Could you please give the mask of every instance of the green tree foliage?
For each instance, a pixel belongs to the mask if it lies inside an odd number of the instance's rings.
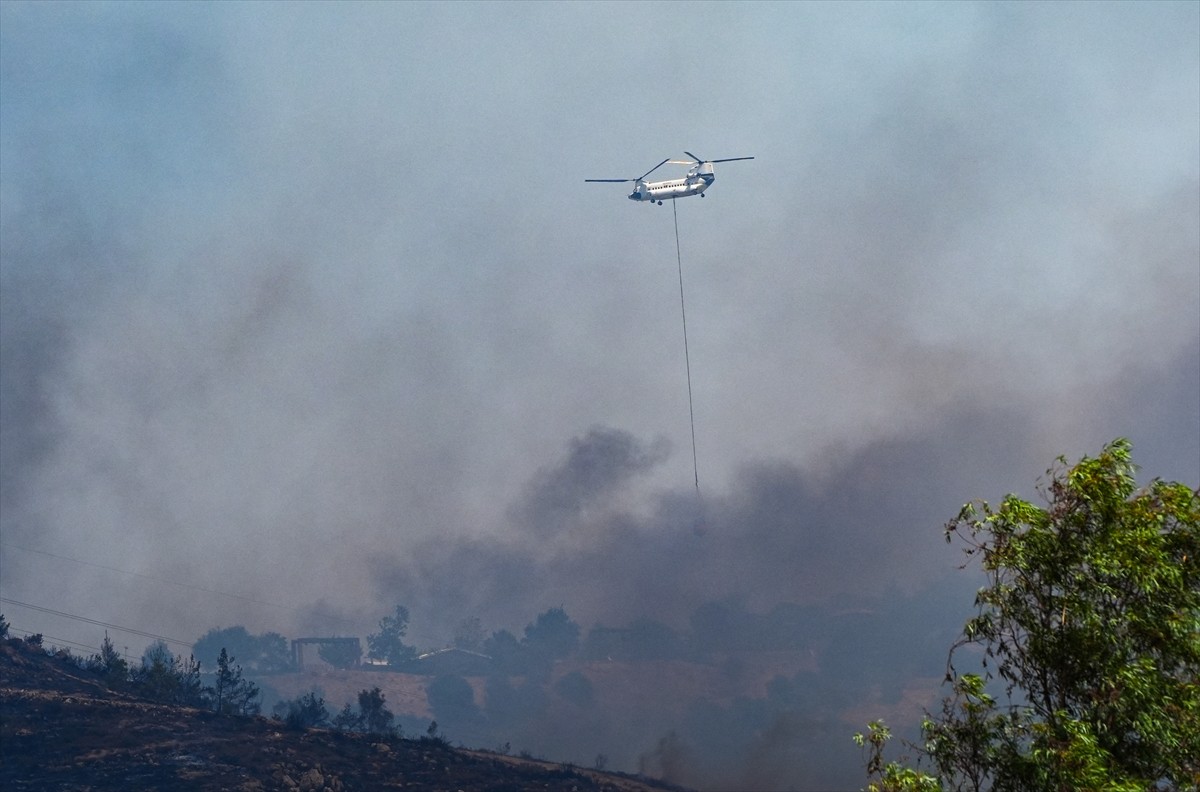
[[[256,715],[260,712],[259,689],[256,684],[244,678],[241,666],[235,663],[235,659],[223,647],[218,657],[217,668],[214,683],[207,691],[212,707],[217,713],[241,715]]]
[[[254,658],[252,670],[261,673],[278,673],[292,670],[293,657],[289,647],[288,641],[282,634],[275,632],[267,632],[257,636],[258,642],[257,653]]]
[[[525,627],[524,638],[521,642],[521,658],[524,666],[523,673],[544,683],[549,679],[555,661],[574,653],[579,645],[580,628],[566,613],[562,608],[552,608],[539,615],[535,621]]]
[[[175,658],[165,641],[158,639],[148,646],[144,651],[141,658],[141,668],[147,668],[153,666],[170,667],[174,662]]]
[[[350,702],[346,702],[343,708],[333,720],[333,727],[341,731],[362,731],[362,717],[360,713],[355,710]]]
[[[579,644],[580,628],[566,613],[563,608],[552,608],[539,615],[535,621],[525,627],[523,643],[536,653],[555,659],[566,657],[576,650]]]
[[[205,701],[203,688],[201,682],[200,663],[192,655],[185,659],[178,655],[175,659],[174,675],[177,681],[174,699],[175,703],[190,706],[203,706]]]
[[[982,502],[970,503],[946,526],[946,541],[961,540],[969,557],[980,559],[988,581],[975,598],[978,611],[952,649],[948,680],[952,688],[939,717],[925,719],[922,753],[947,788],[958,790],[1101,790],[1196,789],[1200,784],[1200,493],[1184,485],[1156,480],[1139,492],[1128,441],[1118,440],[1070,468],[1062,458],[1047,474],[1045,509],[1010,495],[995,509]],[[959,673],[953,664],[967,646],[967,657],[983,657],[982,673]],[[882,763],[881,753],[874,770],[897,777],[904,767]],[[1004,701],[988,691],[988,679],[1002,686]],[[925,788],[894,785],[881,790]]]
[[[386,698],[378,686],[372,689],[360,691],[357,697],[361,728],[371,734],[395,734],[394,715],[386,706]]]
[[[329,713],[325,705],[325,701],[320,691],[314,690],[294,700],[278,702],[273,709],[273,714],[277,717],[282,719],[289,728],[300,730],[311,728],[321,728],[329,725]]]
[[[140,694],[156,701],[194,706],[202,704],[199,664],[191,657],[185,659],[174,655],[163,641],[159,640],[149,646],[143,653],[140,666],[130,673],[131,680]]]
[[[356,641],[332,644],[321,644],[318,648],[318,655],[324,661],[337,668],[352,668],[359,665],[362,655],[361,645]]]
[[[416,658],[416,651],[414,647],[404,644],[403,639],[406,633],[409,620],[409,611],[405,606],[397,605],[393,614],[382,618],[380,622],[380,632],[367,635],[368,653],[371,658],[387,661],[389,665],[403,668],[412,664]]]
[[[905,756],[899,761],[886,762],[884,756],[884,747],[892,736],[890,731],[882,721],[873,721],[868,726],[868,732],[855,734],[853,739],[867,755],[866,766],[869,782],[866,788],[867,792],[941,792],[942,785],[935,776],[904,766]]]
[[[269,632],[253,636],[241,625],[225,628],[213,628],[193,644],[193,654],[209,667],[215,664],[222,648],[232,655],[242,659],[243,667],[251,673],[274,673],[291,670],[292,658],[286,638],[279,633]]]
[[[129,681],[130,674],[128,663],[116,649],[106,631],[99,653],[90,658],[87,665],[89,669],[99,674],[108,686],[114,688],[124,687]]]
[[[0,614],[0,640],[6,639],[8,638],[10,625],[8,621],[4,618],[3,614]]]
[[[520,642],[512,632],[503,629],[495,632],[483,644],[483,653],[491,657],[498,671],[505,674],[520,674],[524,668],[523,657],[523,650]]]

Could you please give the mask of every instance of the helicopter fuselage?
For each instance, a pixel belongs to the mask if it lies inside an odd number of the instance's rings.
[[[664,200],[672,200],[684,197],[703,194],[715,181],[713,163],[755,159],[752,157],[741,157],[711,160],[702,160],[689,152],[684,152],[692,159],[684,161],[665,159],[638,178],[629,179],[585,179],[584,182],[634,183],[635,187],[627,197],[634,201],[662,204]],[[645,178],[667,162],[675,164],[686,164],[691,166],[684,178],[649,183]]]
[[[704,191],[715,181],[715,175],[710,173],[689,174],[686,178],[655,182],[645,182],[639,181],[628,197],[632,200],[659,203],[664,200],[671,200],[696,195],[703,195]]]

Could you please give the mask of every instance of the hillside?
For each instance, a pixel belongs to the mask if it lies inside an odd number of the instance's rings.
[[[612,713],[630,713],[647,707],[678,716],[686,703],[698,698],[726,704],[738,697],[764,697],[770,679],[816,668],[807,651],[763,651],[730,654],[709,663],[668,660],[631,662],[568,660],[556,664],[549,686],[569,673],[581,673],[594,686],[596,699]],[[437,716],[429,706],[427,690],[434,676],[355,669],[341,669],[314,664],[304,671],[265,676],[257,680],[281,698],[291,699],[318,688],[332,708],[353,700],[359,690],[379,687],[386,696],[389,708],[397,714],[427,720]],[[487,708],[484,677],[465,677],[474,690],[476,706]]]
[[[268,718],[236,718],[196,709],[162,705],[110,690],[67,658],[51,656],[18,640],[0,641],[0,787],[9,790],[246,790],[328,790],[395,789],[418,790],[565,790],[617,792],[645,792],[670,788],[649,780],[483,753],[458,750],[434,740],[402,740],[324,730],[293,731]]]

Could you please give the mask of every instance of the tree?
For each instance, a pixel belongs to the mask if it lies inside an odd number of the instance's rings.
[[[455,632],[453,644],[456,648],[477,652],[481,650],[485,642],[487,636],[479,617],[472,617],[461,621]]]
[[[175,703],[190,706],[203,706],[205,702],[205,695],[201,680],[200,664],[192,655],[185,659],[180,656],[176,656],[174,674],[178,682],[174,698]]]
[[[116,688],[123,687],[129,680],[129,667],[127,662],[115,648],[106,631],[99,653],[90,657],[89,668],[101,675],[108,686]]]
[[[523,647],[514,634],[507,630],[503,629],[495,632],[483,643],[483,653],[492,658],[497,671],[507,674],[520,674],[524,667]]]
[[[130,672],[130,678],[140,694],[156,701],[191,706],[203,706],[205,701],[201,680],[199,663],[192,657],[185,658],[174,655],[163,641],[157,640],[143,652],[140,666]]]
[[[242,660],[246,670],[257,673],[283,672],[290,669],[292,661],[286,638],[279,633],[269,632],[253,636],[242,626],[238,625],[227,628],[214,628],[197,640],[193,647],[194,655],[206,663],[215,663],[222,648]]]
[[[390,734],[394,732],[394,715],[386,706],[386,698],[379,687],[375,687],[369,691],[364,689],[357,695],[361,726],[366,732],[376,734]]]
[[[165,642],[160,639],[149,645],[143,653],[140,666],[131,673],[131,678],[141,694],[156,701],[167,702],[173,701],[180,681],[175,673],[176,659]]]
[[[939,717],[928,716],[923,725],[924,745],[918,749],[947,788],[958,790],[1131,790],[1196,788],[1200,783],[1200,493],[1186,485],[1155,480],[1138,492],[1129,441],[1120,439],[1106,446],[1097,458],[1084,458],[1069,469],[1062,457],[1048,473],[1045,509],[1010,495],[994,510],[985,502],[968,503],[946,527],[946,541],[962,540],[968,558],[980,558],[988,583],[976,596],[977,611],[951,650],[947,679],[952,688]],[[877,789],[917,789],[915,776],[900,784],[902,766],[877,760],[873,769],[880,778],[896,781]],[[982,673],[960,673],[953,664],[964,647],[981,649]],[[886,738],[873,729],[870,743],[878,749]]]
[[[579,625],[569,618],[563,608],[552,608],[539,615],[535,622],[525,626],[523,644],[535,653],[554,659],[566,657],[578,648],[580,631]]]
[[[333,726],[340,731],[358,731],[362,729],[362,717],[360,713],[356,712],[350,702],[346,702],[343,708],[333,720]]]
[[[941,792],[942,785],[938,778],[912,768],[906,767],[903,763],[909,757],[902,757],[901,761],[886,762],[884,758],[884,746],[892,737],[891,732],[882,721],[872,721],[868,726],[868,734],[856,733],[853,739],[867,754],[866,768],[869,780],[866,792]]]
[[[315,689],[294,700],[278,702],[273,709],[273,714],[282,719],[289,728],[299,730],[326,727],[329,723],[329,715],[323,696],[319,691]]]
[[[362,654],[362,649],[357,639],[329,644],[319,644],[318,649],[318,655],[324,661],[335,667],[344,669],[359,666]]]
[[[414,647],[404,644],[402,640],[406,633],[410,613],[406,607],[397,605],[393,615],[383,617],[380,622],[380,632],[366,636],[370,658],[386,660],[389,665],[403,667],[413,662],[416,658],[416,652]]]
[[[265,673],[273,673],[286,672],[292,670],[293,657],[287,640],[282,634],[275,632],[266,632],[257,636],[257,649],[251,668],[254,672]]]
[[[572,653],[578,648],[580,631],[579,625],[570,619],[562,608],[552,608],[539,615],[534,623],[527,625],[524,630],[525,636],[521,643],[522,655],[525,674],[542,682],[547,681],[551,675],[554,662]]]
[[[235,659],[222,647],[218,658],[216,675],[213,686],[208,690],[214,711],[224,714],[255,715],[259,713],[260,707],[258,685],[243,678],[241,666],[234,663]]]
[[[170,650],[165,641],[158,639],[145,648],[141,658],[141,666],[144,668],[156,665],[165,666],[171,666],[175,659],[174,655]]]
[[[207,667],[215,666],[222,650],[237,657],[251,658],[256,654],[257,642],[248,632],[245,627],[239,625],[227,628],[212,628],[193,644],[193,654]]]

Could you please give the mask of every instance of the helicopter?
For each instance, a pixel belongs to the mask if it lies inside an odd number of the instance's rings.
[[[636,185],[627,198],[638,201],[648,201],[662,206],[664,200],[671,200],[696,195],[704,196],[704,191],[710,187],[715,180],[713,164],[725,162],[755,159],[751,156],[710,160],[703,160],[690,152],[684,151],[690,160],[677,160],[665,159],[639,177],[631,179],[585,179],[584,182],[594,182],[617,183],[632,182]],[[646,177],[663,165],[668,163],[690,165],[689,170],[684,178],[655,182],[645,182]]]

